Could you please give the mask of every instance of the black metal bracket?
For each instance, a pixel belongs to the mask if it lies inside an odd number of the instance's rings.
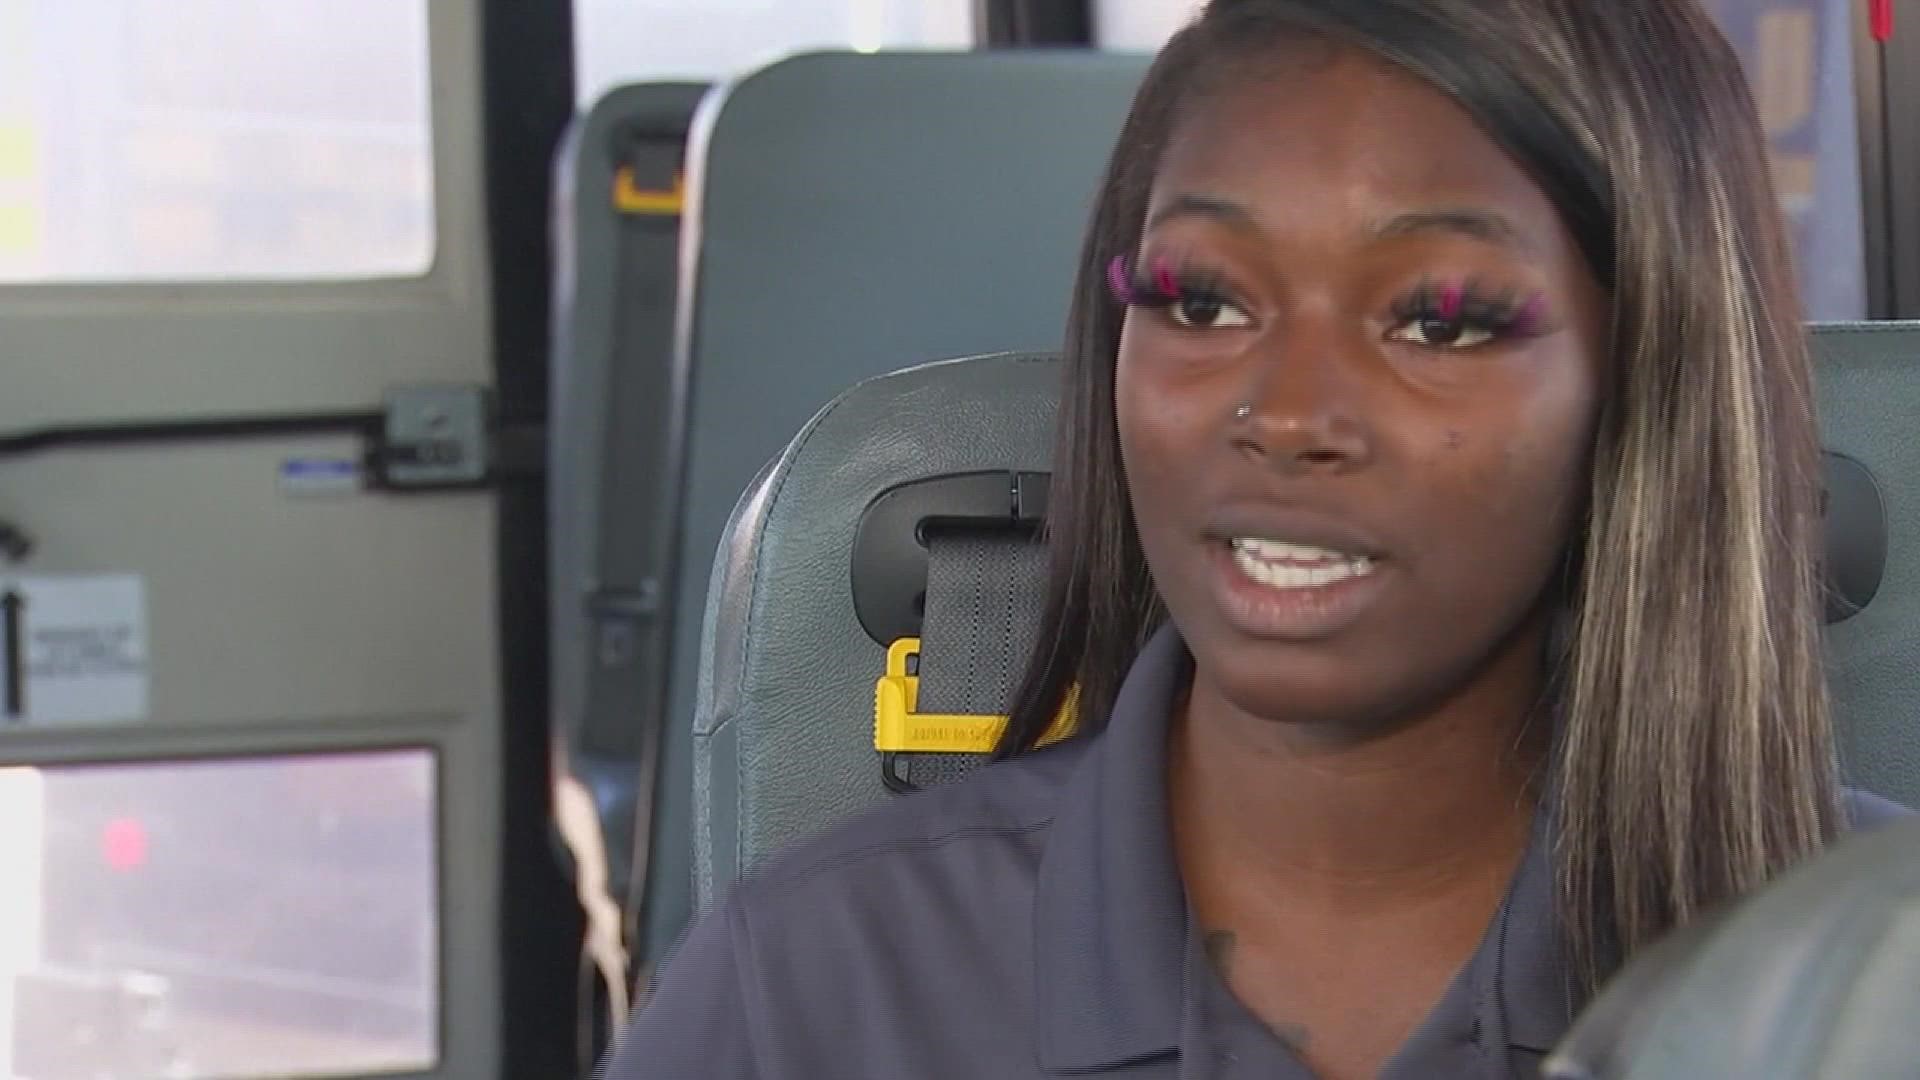
[[[1044,520],[1049,500],[1050,473],[996,471],[936,476],[900,484],[876,497],[861,515],[852,552],[852,592],[857,618],[870,637],[885,648],[899,639],[918,636],[924,614],[929,558],[927,534],[937,529],[1037,529]]]
[[[497,415],[491,394],[483,386],[451,385],[399,387],[390,392],[384,410],[122,421],[54,426],[0,434],[0,460],[62,451],[337,435],[363,439],[361,466],[366,487],[395,494],[488,488],[504,481],[540,476],[545,470],[546,429],[539,422],[505,422]]]
[[[1091,0],[977,0],[976,18],[985,45],[991,48],[1029,47],[1057,48],[1090,47],[1095,45],[1095,21]]]
[[[1830,626],[1858,614],[1874,599],[1883,581],[1888,547],[1888,528],[1884,498],[1875,480],[1862,463],[1828,451],[1823,460],[1825,481],[1822,499],[1823,529],[1823,580],[1825,588],[1825,621]]]

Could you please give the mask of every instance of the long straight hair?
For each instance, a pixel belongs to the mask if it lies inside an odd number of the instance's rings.
[[[1138,246],[1160,153],[1187,108],[1293,42],[1312,36],[1370,50],[1430,83],[1466,109],[1551,198],[1611,302],[1611,373],[1596,431],[1586,515],[1569,540],[1570,573],[1559,618],[1568,631],[1549,673],[1557,715],[1553,855],[1566,951],[1589,990],[1637,948],[1819,849],[1837,830],[1837,780],[1820,644],[1819,456],[1808,355],[1784,223],[1772,188],[1760,123],[1735,53],[1692,0],[1218,0],[1166,47],[1148,72],[1107,168],[1081,256],[1068,327],[1050,535],[1051,576],[1041,632],[997,756],[1031,750],[1075,685],[1084,731],[1102,725],[1144,640],[1164,618],[1134,526],[1114,417],[1115,365],[1124,310],[1104,288],[1103,267]]]

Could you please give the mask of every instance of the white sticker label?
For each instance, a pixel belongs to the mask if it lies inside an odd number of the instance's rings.
[[[131,575],[0,577],[0,726],[107,723],[143,720],[148,714],[149,670],[144,581]]]

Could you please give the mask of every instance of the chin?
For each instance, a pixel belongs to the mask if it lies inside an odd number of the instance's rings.
[[[1380,670],[1380,665],[1366,663],[1332,648],[1261,644],[1221,650],[1208,657],[1195,650],[1195,680],[1209,682],[1214,692],[1240,712],[1271,722],[1362,736],[1377,729],[1403,710],[1394,706],[1407,695],[1394,693],[1392,677],[1356,677],[1356,672]]]

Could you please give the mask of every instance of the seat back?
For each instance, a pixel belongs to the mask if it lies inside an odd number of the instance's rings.
[[[1006,638],[1028,640],[1042,599],[1033,536],[1017,530],[1013,481],[1049,470],[1059,364],[1052,356],[1008,354],[931,364],[866,381],[827,407],[753,484],[729,522],[709,590],[695,722],[696,865],[700,904],[765,856],[887,796],[882,757],[875,750],[876,687],[889,659],[883,640],[914,632],[911,615],[895,630],[856,603],[856,587],[893,588],[910,613],[915,595],[924,592],[929,621],[945,603],[970,624],[988,623],[991,641],[967,640],[928,658],[961,679],[981,678],[1001,689],[1020,657],[1001,643]],[[917,511],[894,521],[896,535],[911,549],[922,522],[967,517],[974,521],[954,535],[962,567],[985,555],[982,579],[1022,581],[1028,587],[988,593],[984,604],[964,589],[942,591],[937,568],[920,561],[917,582],[876,562],[862,549],[874,542],[874,525],[887,523],[886,497],[916,490],[933,492]],[[949,483],[983,480],[1001,492],[1000,526],[1010,526],[1011,540],[996,544],[982,527],[996,523]]]
[[[886,640],[923,630],[927,655],[921,675],[984,681],[987,688],[958,711],[981,713],[1004,707],[1008,673],[1017,667],[1042,598],[1034,543],[991,542],[967,530],[949,538],[917,525],[979,515],[951,480],[987,476],[1003,493],[1049,468],[1057,362],[1029,356],[1001,356],[930,365],[862,383],[821,413],[754,484],[735,510],[709,584],[696,729],[696,865],[701,903],[769,854],[888,796],[875,743],[875,689],[887,662]],[[1920,807],[1920,552],[1920,441],[1909,432],[1920,410],[1920,323],[1820,325],[1813,334],[1828,460],[1829,642],[1842,757],[1849,782]],[[891,519],[894,534],[922,538],[932,550],[902,569],[873,554],[875,526]],[[903,493],[929,493],[904,519],[887,509]],[[975,633],[947,632],[936,646],[934,622],[950,615]],[[1003,513],[1000,525],[1021,525],[1018,506]],[[1012,581],[999,591],[977,587],[979,581]],[[923,596],[924,621],[916,628],[915,596]],[[942,561],[971,576],[959,583]]]
[[[1637,956],[1587,1009],[1541,1070],[1546,1080],[1694,1080],[1701,1077],[1859,1077],[1911,1075],[1920,1059],[1920,1031],[1912,1022],[1920,1003],[1920,822],[1904,821],[1849,839],[1736,904],[1688,926]]]
[[[1830,676],[1844,772],[1852,783],[1910,806],[1920,807],[1920,445],[1915,418],[1920,415],[1920,321],[1822,324],[1815,327],[1816,383],[1824,444],[1829,451],[1830,577],[1844,576],[1844,588],[1866,603],[1857,613],[1828,626]],[[1852,463],[1836,474],[1835,462]]]
[[[682,500],[677,519],[678,573],[668,598],[674,634],[664,766],[655,819],[655,858],[664,873],[687,873],[685,839],[691,826],[692,732],[703,608],[712,556],[739,495],[814,412],[858,380],[919,361],[1002,350],[1059,348],[1076,257],[1099,177],[1148,59],[1081,52],[823,53],[792,58],[751,75],[710,101],[696,133],[690,180],[688,292],[683,299],[681,361],[691,378]],[[649,926],[670,934],[689,913],[690,892],[661,877],[649,894]]]
[[[572,127],[560,153],[555,190],[555,321],[550,393],[550,657],[553,725],[566,753],[568,771],[591,792],[605,843],[610,888],[623,905],[640,889],[631,880],[636,859],[644,863],[650,828],[636,828],[651,806],[665,698],[668,629],[659,615],[675,535],[658,508],[676,502],[685,380],[674,359],[683,159],[695,112],[707,88],[699,84],[659,83],[621,87],[607,93]]]

